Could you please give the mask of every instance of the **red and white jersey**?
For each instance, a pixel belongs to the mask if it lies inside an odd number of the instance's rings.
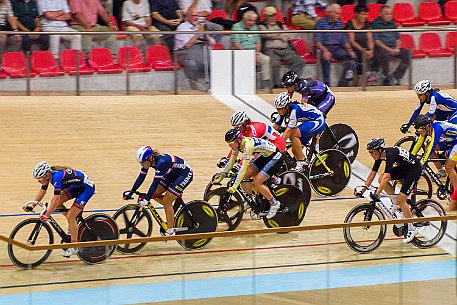
[[[246,130],[243,132],[243,136],[258,138],[266,140],[272,143],[277,147],[280,152],[284,152],[286,148],[286,143],[283,137],[271,126],[261,122],[252,122],[246,126]]]

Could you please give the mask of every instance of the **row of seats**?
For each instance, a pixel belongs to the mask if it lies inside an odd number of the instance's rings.
[[[419,4],[419,12],[417,16],[411,3],[401,2],[394,4],[393,11],[393,18],[396,23],[405,27],[411,26],[434,25],[448,25],[452,23],[457,23],[457,1],[448,1],[445,5],[445,12],[443,17],[441,8],[437,2],[423,2]]]
[[[90,75],[96,72],[100,74],[109,74],[120,73],[127,69],[127,60],[129,72],[146,72],[151,70],[162,71],[173,71],[174,65],[170,53],[167,47],[161,45],[149,46],[146,51],[146,60],[144,60],[142,52],[137,47],[129,46],[119,48],[116,64],[110,50],[106,48],[94,48],[89,53],[89,57],[87,63],[82,51],[71,49],[60,52],[60,67],[50,51],[36,51],[31,53],[30,73],[30,77],[40,76],[45,77],[61,76],[67,73],[70,75],[76,75],[77,59],[79,53],[79,73],[82,75]],[[27,60],[23,52],[8,52],[3,54],[2,59],[2,66],[0,72],[0,78],[4,78],[8,76],[11,78],[21,78],[26,77]]]
[[[412,58],[437,57],[447,57],[451,56],[454,52],[457,45],[457,32],[451,32],[447,33],[446,40],[445,48],[444,49],[440,38],[437,33],[431,32],[427,32],[420,35],[419,42],[419,49],[416,48],[413,37],[408,34],[401,34],[401,48],[408,49],[412,50]]]

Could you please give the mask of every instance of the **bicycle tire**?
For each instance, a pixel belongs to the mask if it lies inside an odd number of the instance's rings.
[[[215,206],[217,207],[215,208],[219,222],[218,227],[218,231],[233,231],[238,227],[242,220],[244,213],[244,201],[242,196],[237,191],[233,194],[228,194],[227,187],[220,187],[211,191],[205,196],[204,200],[214,207]],[[224,200],[227,195],[228,200]],[[215,198],[219,198],[216,201]],[[221,224],[225,224],[222,227]]]
[[[9,238],[30,245],[37,245],[37,240],[39,236],[41,241],[38,245],[50,245],[54,243],[54,238],[51,226],[47,223],[42,221],[38,218],[30,218],[19,223],[12,231]],[[52,250],[42,250],[45,252],[39,251],[29,251],[12,244],[8,244],[8,254],[11,261],[18,267],[26,270],[35,268],[45,262],[51,254]],[[34,236],[35,241],[30,243],[30,237],[36,233],[38,229],[38,235]],[[25,253],[26,258],[20,257],[20,253]],[[31,224],[31,228],[27,227]],[[25,261],[27,257],[28,261]],[[32,258],[33,256],[37,258]]]
[[[298,226],[302,221],[305,215],[307,206],[303,199],[303,195],[300,189],[292,185],[283,184],[279,185],[273,185],[270,189],[274,197],[281,203],[281,207],[278,211],[275,216],[270,219],[263,217],[264,224],[269,228],[285,227],[294,226]]]
[[[176,235],[187,234],[204,233],[216,231],[218,222],[216,210],[211,205],[204,201],[200,200],[195,200],[188,203],[186,203],[192,216],[196,223],[196,227],[193,222],[188,212],[182,207],[175,216],[175,228],[187,227],[189,229],[183,231],[177,230]],[[178,243],[184,248],[188,250],[194,250],[204,248],[213,238],[204,238],[200,239],[178,240]]]
[[[314,191],[321,196],[335,196],[344,190],[348,183],[351,175],[351,167],[350,162],[346,155],[340,151],[335,149],[330,149],[319,152],[319,156],[325,163],[329,169],[333,171],[334,174],[320,177],[318,175],[324,175],[329,172],[323,165],[320,159],[315,155],[310,165],[308,178]]]
[[[387,225],[378,225],[376,226],[350,227],[344,228],[343,231],[344,238],[348,246],[355,252],[364,254],[372,251],[379,247],[384,239],[387,231]],[[371,221],[375,217],[379,220],[384,220],[385,216],[378,207],[374,207],[373,213],[369,213],[373,206],[369,203],[365,203],[357,206],[350,210],[344,221],[346,223],[351,223],[359,215],[363,216],[362,219],[358,219],[353,222]],[[367,238],[368,233],[370,233],[373,232],[374,240],[371,236]],[[375,229],[377,226],[380,229]]]
[[[281,180],[281,184],[293,185],[302,191],[303,198],[305,205],[305,213],[307,209],[311,198],[311,188],[310,183],[307,177],[304,175],[296,171],[286,171],[284,172],[279,174],[278,176]]]
[[[330,128],[338,141],[339,142],[335,144],[333,138],[327,129],[323,132],[319,140],[319,145],[321,150],[325,150],[335,148],[336,144],[339,146],[338,150],[342,151],[346,155],[352,164],[356,158],[358,154],[359,146],[359,142],[358,137],[356,133],[353,128],[346,124],[342,123],[338,123],[330,126]]]
[[[110,240],[115,240],[119,239],[119,230],[115,220],[106,214],[98,213],[90,215],[84,219],[84,223],[79,223],[78,237],[78,241],[83,242],[87,241]],[[91,264],[96,264],[101,263],[108,259],[116,249],[116,245],[111,245],[107,246],[87,247],[80,248],[77,254],[80,259],[86,263]]]
[[[115,220],[118,225],[119,229],[119,238],[129,239],[139,237],[149,237],[152,235],[153,227],[153,222],[151,214],[144,207],[140,213],[140,219],[136,225],[132,227],[132,218],[135,213],[140,209],[140,206],[136,204],[130,204],[122,207],[113,215],[113,219]],[[122,253],[130,254],[138,251],[144,247],[147,243],[139,243],[137,244],[132,244],[118,245],[116,250]]]
[[[411,152],[413,149],[416,141],[416,137],[414,136],[405,136],[397,141],[393,146],[401,147],[405,149],[409,152]],[[420,150],[419,148],[418,154],[422,155],[426,150],[426,148],[424,144],[423,144],[421,148]]]
[[[443,221],[438,221],[422,223],[415,223],[416,226],[419,226],[419,232],[416,236],[411,242],[414,245],[419,248],[429,248],[433,246],[439,242],[443,237],[446,231],[447,225],[447,220],[441,220]],[[413,217],[425,217],[444,216],[445,212],[442,206],[437,202],[433,200],[428,199],[424,199],[416,203],[412,209]]]

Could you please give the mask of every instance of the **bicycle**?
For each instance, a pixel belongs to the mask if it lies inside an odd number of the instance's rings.
[[[153,226],[152,217],[156,220],[160,228],[160,232],[163,236],[167,229],[167,225],[158,213],[154,206],[150,203],[145,207],[138,204],[147,194],[136,191],[132,193],[138,195],[137,204],[127,204],[120,208],[113,216],[120,227],[120,235],[125,236],[125,240],[134,237],[148,237],[152,235]],[[206,202],[201,200],[196,200],[184,203],[182,197],[178,197],[173,204],[175,215],[174,221],[175,225],[175,232],[177,235],[203,233],[216,231],[218,221],[216,212],[212,206]],[[182,247],[188,250],[195,250],[205,247],[213,238],[203,238],[200,239],[176,240]],[[132,244],[118,245],[117,250],[122,253],[133,253],[138,251],[144,247],[147,243]],[[131,191],[124,191],[123,196],[127,195]]]
[[[349,211],[345,219],[345,223],[370,221],[375,220],[386,220],[403,219],[403,215],[399,206],[391,200],[399,194],[391,195],[384,194],[381,198],[389,198],[392,203],[392,207],[388,207],[384,202],[371,199],[369,203],[365,203],[358,205]],[[343,229],[344,238],[348,246],[354,251],[360,253],[368,253],[380,246],[386,235],[387,229],[387,225],[369,225],[361,227],[349,227]],[[419,232],[411,242],[415,246],[419,248],[428,248],[433,246],[439,242],[445,234],[447,225],[447,221],[421,222],[419,220],[413,224],[419,228]],[[445,212],[442,206],[437,202],[431,199],[423,199],[416,202],[414,190],[411,199],[406,200],[410,206],[413,216],[418,218],[422,217],[445,216]],[[393,227],[393,233],[398,237],[403,237],[407,232],[407,223],[403,224],[395,224]]]
[[[32,246],[37,245],[49,245],[54,244],[53,228],[61,238],[61,243],[71,243],[71,237],[61,227],[51,215],[46,222],[41,221],[39,217],[26,219],[18,224],[12,231],[9,238]],[[84,242],[87,241],[110,240],[115,240],[119,238],[119,230],[115,221],[109,216],[105,214],[99,213],[92,214],[83,219],[82,212],[76,218],[78,225],[78,241]],[[34,269],[46,261],[50,255],[53,249],[38,251],[29,251],[12,244],[8,244],[8,254],[12,262],[17,266],[23,269]],[[76,255],[84,262],[90,264],[95,264],[103,262],[110,257],[117,246],[113,245],[112,246],[90,247],[80,248]],[[39,213],[40,217],[46,213],[47,207],[47,203],[31,201],[26,204],[35,204],[42,207],[42,211]],[[68,208],[56,209],[56,212],[68,212]]]
[[[325,131],[321,134],[319,141],[319,145],[322,150],[334,149],[342,151],[350,161],[351,165],[356,158],[358,154],[359,144],[358,137],[356,133],[349,125],[342,123],[338,123],[330,126],[326,125]]]

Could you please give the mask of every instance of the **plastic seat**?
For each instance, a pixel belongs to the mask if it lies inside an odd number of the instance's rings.
[[[146,55],[146,61],[149,66],[153,69],[157,71],[170,71],[174,70],[174,64],[170,54],[169,50],[166,46],[158,45],[154,45],[156,46],[151,46],[147,48]]]
[[[282,13],[278,8],[274,8],[276,9],[276,21],[283,23],[284,23],[284,19],[283,18]],[[263,21],[264,21],[264,8],[262,8],[260,12],[260,20]]]
[[[288,28],[288,29],[293,30],[299,30],[302,28],[293,25],[291,24],[292,12],[292,7],[289,7],[287,11],[286,18],[286,24]]]
[[[396,23],[401,25],[405,27],[412,26],[421,26],[425,24],[426,23],[422,20],[416,17],[413,6],[409,3],[403,2],[399,2],[395,4],[394,3],[393,12],[393,18]]]
[[[213,20],[211,19],[219,17],[223,19],[228,20],[229,18],[227,14],[224,10],[212,10],[210,15],[207,18],[207,20]]]
[[[355,17],[355,11],[354,13],[355,5],[353,4],[346,4],[348,5],[343,5],[341,9],[341,20],[343,23],[344,26],[347,22]]]
[[[379,17],[381,8],[385,5],[384,4],[380,4],[374,3],[376,4],[370,4],[366,7],[368,7],[368,21],[371,22],[377,18]]]
[[[82,51],[73,49],[68,49],[60,52],[60,62],[61,68],[65,71],[70,75],[76,75],[76,61],[77,51],[79,54],[79,75],[89,75],[94,74],[95,70],[87,65]]]
[[[124,30],[118,25],[117,19],[114,17],[116,16],[110,15],[110,20],[113,24],[117,26],[117,27],[120,31]],[[128,35],[126,34],[116,34],[116,39],[119,40],[127,39]]]
[[[310,52],[308,47],[306,43],[303,39],[291,39],[290,42],[294,47],[298,55],[299,55],[304,59],[306,63],[312,64],[317,62],[316,58]]]
[[[419,17],[423,20],[429,25],[447,25],[451,23],[451,21],[444,17],[443,17],[441,9],[438,3],[434,2],[422,2],[419,6]]]
[[[225,50],[225,48],[223,44],[221,43],[214,43],[212,46],[212,50]]]
[[[23,78],[27,76],[26,68],[27,62],[25,55],[21,52],[5,52],[2,57],[2,70],[10,76],[10,78]],[[30,70],[29,77],[35,77],[36,73]]]
[[[445,5],[445,7],[444,14],[447,19],[455,23],[457,23],[457,1],[447,1]]]
[[[31,57],[31,70],[37,73],[41,77],[50,77],[63,76],[66,72],[58,67],[56,60],[53,55],[50,51],[33,51]]]
[[[124,69],[118,65],[114,63],[114,60],[110,50],[107,48],[93,48],[89,53],[89,65],[93,68],[100,74],[110,74],[121,73]]]
[[[326,8],[323,8],[315,6],[315,12],[318,16],[319,17],[326,17],[327,13],[326,15]]]
[[[446,49],[454,53],[454,51],[457,46],[457,32],[448,32],[446,38]]]
[[[9,75],[7,73],[2,70],[0,70],[0,79],[3,79],[7,77]]]
[[[416,48],[414,40],[412,36],[408,34],[401,34],[400,37],[401,44],[401,48],[409,50],[411,50],[413,59],[414,58],[422,58],[426,57],[427,54],[425,52],[421,51]]]
[[[420,50],[426,53],[430,57],[447,57],[452,55],[452,52],[448,50],[442,48],[442,45],[439,37],[437,33],[432,32],[429,32],[421,34],[420,39]]]
[[[131,46],[120,47],[118,53],[118,65],[126,69],[127,65],[127,58],[129,58],[129,72],[147,72],[151,70],[150,66],[146,65],[143,59],[143,55],[138,47]]]

